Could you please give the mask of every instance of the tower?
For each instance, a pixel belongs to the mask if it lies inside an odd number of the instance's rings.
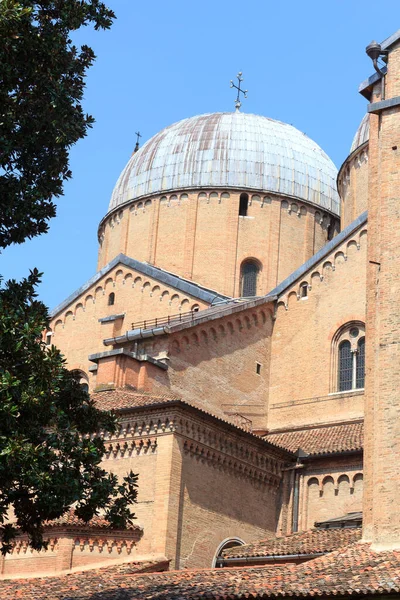
[[[370,116],[369,159],[368,232],[366,354],[365,451],[364,456],[365,472],[363,537],[377,549],[400,547],[400,506],[398,494],[398,484],[400,477],[400,311],[400,158],[398,145],[400,137],[400,31],[380,45],[372,43],[366,50],[373,59],[377,73],[362,86],[362,92],[370,101],[368,108]],[[386,56],[387,68],[378,68],[376,60],[381,55]]]

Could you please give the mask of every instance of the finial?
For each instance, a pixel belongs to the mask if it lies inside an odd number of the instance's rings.
[[[240,93],[244,94],[244,98],[247,98],[247,94],[248,90],[242,90],[241,87],[241,82],[243,81],[242,72],[239,72],[237,76],[238,81],[238,85],[234,84],[232,80],[230,82],[230,87],[233,88],[237,89],[237,96],[235,102],[236,112],[239,112],[241,106],[240,97]]]
[[[134,153],[138,151],[139,149],[139,141],[141,136],[142,138],[142,136],[139,131],[137,132],[135,132],[135,134],[137,137],[136,145],[135,146]]]

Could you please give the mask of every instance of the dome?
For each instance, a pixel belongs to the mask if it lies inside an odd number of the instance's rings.
[[[369,114],[367,113],[363,118],[361,122],[353,139],[352,146],[351,144],[350,154],[356,150],[360,146],[369,140]]]
[[[322,207],[339,215],[339,198],[336,186],[337,168],[318,145],[304,134],[292,126],[266,117],[237,112],[207,114],[186,119],[167,127],[147,141],[131,158],[121,174],[112,194],[109,212],[123,204],[142,197],[172,191],[205,188],[234,188],[277,193],[297,198]]]

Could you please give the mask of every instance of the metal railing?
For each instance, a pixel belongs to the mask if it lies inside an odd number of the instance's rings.
[[[199,310],[192,310],[184,313],[179,313],[163,317],[135,322],[134,321],[131,325],[132,330],[137,329],[149,329],[165,325],[168,325],[172,322],[176,323],[183,322],[189,322],[194,320],[195,316],[199,314]]]
[[[203,317],[203,311],[199,309],[186,312],[174,314],[169,316],[135,322],[131,323],[131,329],[149,329],[165,325],[195,321],[197,319]],[[241,298],[229,298],[220,302],[218,302],[204,310],[207,310],[209,314],[216,312],[224,313],[224,309],[227,304],[241,304],[247,301],[256,299],[259,297]]]

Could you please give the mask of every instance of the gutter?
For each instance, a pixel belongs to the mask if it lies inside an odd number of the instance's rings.
[[[274,555],[261,556],[251,557],[242,557],[221,559],[217,560],[217,566],[227,566],[233,563],[243,564],[254,563],[268,563],[285,560],[291,561],[298,560],[307,560],[322,556],[329,552],[314,552],[316,553],[304,554]]]
[[[162,326],[154,328],[144,330],[140,328],[133,330],[129,330],[124,334],[120,336],[108,338],[103,340],[103,344],[106,346],[113,345],[140,339],[144,339],[155,336],[159,335],[163,335],[170,332],[170,328],[165,326]]]
[[[134,330],[128,330],[124,335],[103,340],[103,344],[107,346],[138,340],[171,333],[171,331],[178,331],[199,325],[205,322],[216,320],[254,307],[277,301],[278,296],[272,293],[262,296],[258,296],[251,300],[235,303],[234,299],[226,300],[233,303],[221,307],[220,311],[216,312],[212,310],[220,305],[214,305],[196,313],[196,317],[190,321],[179,321],[175,322],[171,321],[169,325],[146,329],[139,328]],[[210,309],[211,313],[207,313]]]

